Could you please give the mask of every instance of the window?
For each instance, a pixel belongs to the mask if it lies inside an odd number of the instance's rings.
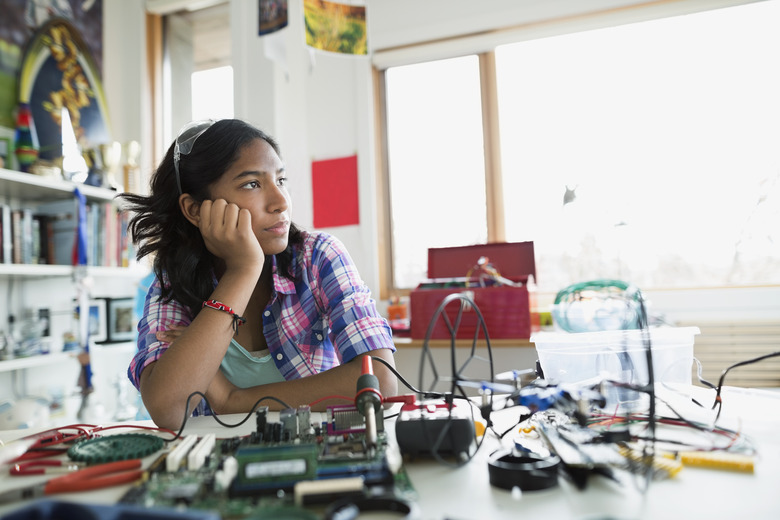
[[[392,240],[394,256],[394,277],[399,287],[411,287],[424,278],[427,268],[427,247],[483,243],[487,240],[484,170],[479,73],[479,63],[476,55],[459,58],[393,68],[386,74],[388,118],[387,129],[390,176],[390,195],[392,202]]]
[[[776,151],[780,136],[780,70],[776,66],[780,35],[771,22],[780,18],[780,2],[771,1],[506,45],[495,49],[496,77],[496,91],[481,94],[497,97],[506,241],[535,241],[539,291],[554,292],[573,282],[606,277],[628,280],[645,289],[656,288],[772,283],[780,282],[780,158]],[[449,79],[437,70],[446,62],[428,62],[411,66],[389,68],[386,74],[389,172],[392,194],[394,288],[411,288],[425,278],[419,262],[427,247],[481,243],[486,235],[484,213],[499,210],[481,203],[484,198],[484,167],[469,164],[467,182],[451,175],[451,166],[415,169],[411,179],[397,181],[399,165],[415,164],[414,157],[430,150],[433,156],[460,165],[465,147],[480,141],[482,120],[478,116],[459,124],[438,114],[446,110],[427,108],[465,85],[478,85],[480,80],[461,76]],[[423,148],[419,139],[394,139],[399,113],[428,136],[445,136],[444,144]],[[415,197],[431,199],[424,231],[411,225],[423,209],[412,207],[406,191],[424,190]],[[468,186],[467,197],[454,203],[438,187],[448,185]],[[471,114],[471,105],[450,104],[450,112]],[[464,232],[456,222],[482,226],[479,233]],[[399,90],[419,104],[401,107]],[[468,138],[453,138],[468,123]],[[438,90],[436,96],[425,91],[431,80]],[[479,75],[476,64],[467,73]]]
[[[217,0],[207,7],[189,6],[182,10],[164,13],[164,41],[162,74],[161,119],[163,131],[163,149],[167,148],[180,129],[191,120],[230,118],[234,116],[233,81],[229,3]]]
[[[231,65],[193,72],[191,77],[192,91],[192,120],[233,118],[234,114],[233,81],[233,70]]]

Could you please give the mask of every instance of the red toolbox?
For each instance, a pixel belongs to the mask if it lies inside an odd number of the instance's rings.
[[[529,277],[536,278],[533,242],[529,242],[501,243],[445,248],[429,248],[428,253],[428,271],[429,281],[421,284],[410,293],[411,335],[412,339],[424,339],[433,316],[445,297],[451,294],[466,292],[481,311],[490,339],[529,339],[532,330],[531,307],[532,294],[528,286]],[[456,335],[457,339],[474,339],[478,324],[476,313],[472,310],[464,310]],[[451,335],[441,315],[431,333],[431,339],[449,339]],[[453,324],[457,314],[458,305],[454,302],[446,307],[446,312]],[[516,285],[503,284],[487,274],[492,268],[503,278],[510,280]],[[478,265],[488,261],[487,269]]]

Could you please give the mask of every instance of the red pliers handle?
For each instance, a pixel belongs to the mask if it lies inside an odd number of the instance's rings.
[[[143,476],[141,458],[123,461],[113,462],[92,466],[49,480],[44,487],[44,493],[49,494],[85,491],[134,482]]]

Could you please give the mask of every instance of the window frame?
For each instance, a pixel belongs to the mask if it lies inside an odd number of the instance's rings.
[[[506,241],[502,182],[495,52],[489,51],[476,54],[479,61],[480,87],[485,176],[487,225],[487,235],[489,243]],[[378,151],[377,208],[378,232],[381,239],[379,243],[379,261],[380,299],[388,299],[392,295],[406,296],[414,288],[396,287],[393,272],[393,234],[391,213],[392,205],[390,189],[390,180],[387,132],[386,69],[380,70],[375,65],[372,69],[374,91],[376,122],[376,147]]]

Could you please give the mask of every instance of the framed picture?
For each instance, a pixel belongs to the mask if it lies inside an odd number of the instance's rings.
[[[134,312],[135,302],[133,298],[112,298],[106,300],[108,307],[107,342],[132,341],[135,337],[136,329],[134,317]]]
[[[288,4],[287,0],[258,0],[259,23],[258,30],[258,35],[262,35],[271,33],[288,26]]]
[[[97,342],[104,342],[108,339],[107,332],[107,324],[106,303],[106,299],[96,299],[88,301],[89,310],[88,315],[88,332],[90,340]],[[75,302],[74,317],[80,320],[80,308],[77,302]]]
[[[107,113],[107,101],[102,87],[101,76],[94,59],[79,30],[64,18],[53,18],[39,28],[26,46],[19,74],[19,102],[30,105],[40,147],[40,159],[55,160],[62,156],[62,142],[63,108],[69,116],[74,133],[87,148],[93,148],[102,143],[110,142]]]

